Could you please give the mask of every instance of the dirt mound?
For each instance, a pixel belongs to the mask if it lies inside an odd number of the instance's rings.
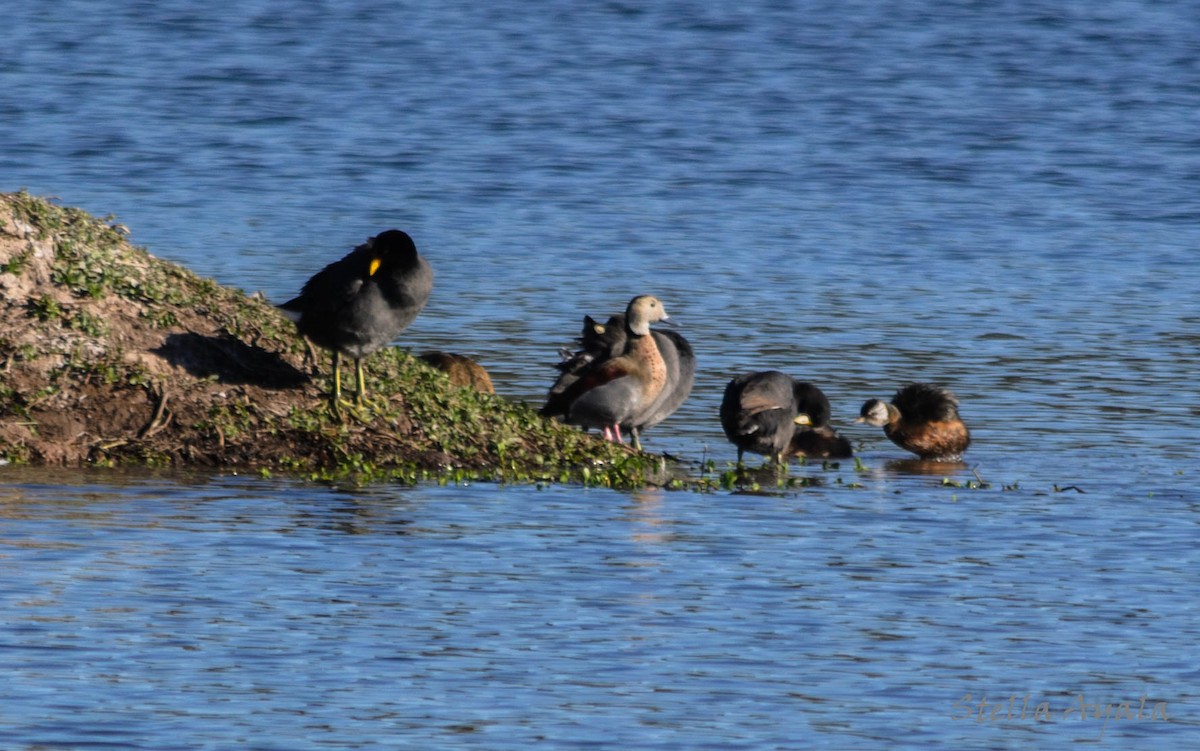
[[[120,226],[24,193],[0,195],[0,455],[9,462],[234,466],[334,477],[343,475],[578,480],[607,485],[641,484],[654,460],[599,441],[542,418],[525,406],[451,384],[443,374],[394,347],[367,359],[371,408],[338,415],[328,408],[325,377],[292,324],[264,300],[219,285],[130,245]]]

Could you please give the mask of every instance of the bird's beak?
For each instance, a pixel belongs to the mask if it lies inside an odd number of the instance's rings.
[[[381,264],[381,259],[377,258],[373,258],[370,264],[369,269],[369,276],[373,276],[377,271]]]
[[[853,421],[856,423],[865,423],[865,418],[864,418],[860,416]]]
[[[807,426],[812,424],[811,418],[806,414],[802,413],[797,416],[794,420],[794,424],[798,425]]]

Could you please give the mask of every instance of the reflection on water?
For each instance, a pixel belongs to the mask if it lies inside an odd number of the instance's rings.
[[[631,538],[634,542],[652,547],[672,540],[671,523],[662,516],[664,500],[664,491],[657,489],[649,489],[633,493],[631,497],[633,502],[628,519],[633,529]]]
[[[898,474],[933,475],[951,477],[962,476],[969,467],[965,462],[944,462],[913,459],[895,459],[884,462],[883,467],[885,471]]]

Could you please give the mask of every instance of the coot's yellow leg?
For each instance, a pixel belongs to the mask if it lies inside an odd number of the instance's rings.
[[[361,359],[355,359],[356,377],[356,386],[357,390],[356,397],[356,404],[361,407],[366,405],[365,386],[365,377]]]

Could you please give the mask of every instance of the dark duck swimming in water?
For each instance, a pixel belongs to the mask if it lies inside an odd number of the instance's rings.
[[[969,430],[960,417],[957,398],[947,389],[932,384],[914,383],[905,386],[896,392],[889,404],[879,399],[871,399],[864,403],[858,422],[883,427],[884,433],[893,443],[925,460],[936,461],[960,461],[970,442]]]
[[[309,279],[298,296],[278,306],[297,324],[299,332],[318,346],[333,353],[333,403],[336,409],[341,397],[340,359],[343,355],[354,360],[356,375],[356,402],[361,406],[366,398],[362,360],[391,341],[407,327],[424,307],[432,291],[433,273],[429,265],[419,254],[411,237],[403,231],[388,230],[360,245],[343,258],[327,266]]]
[[[721,423],[726,436],[738,449],[738,464],[742,464],[744,452],[748,451],[768,456],[777,463],[783,463],[787,457],[843,458],[852,456],[852,449],[848,441],[840,436],[829,426],[830,404],[823,392],[811,383],[799,382],[780,371],[764,371],[741,375],[730,381],[725,390],[720,410]]]

